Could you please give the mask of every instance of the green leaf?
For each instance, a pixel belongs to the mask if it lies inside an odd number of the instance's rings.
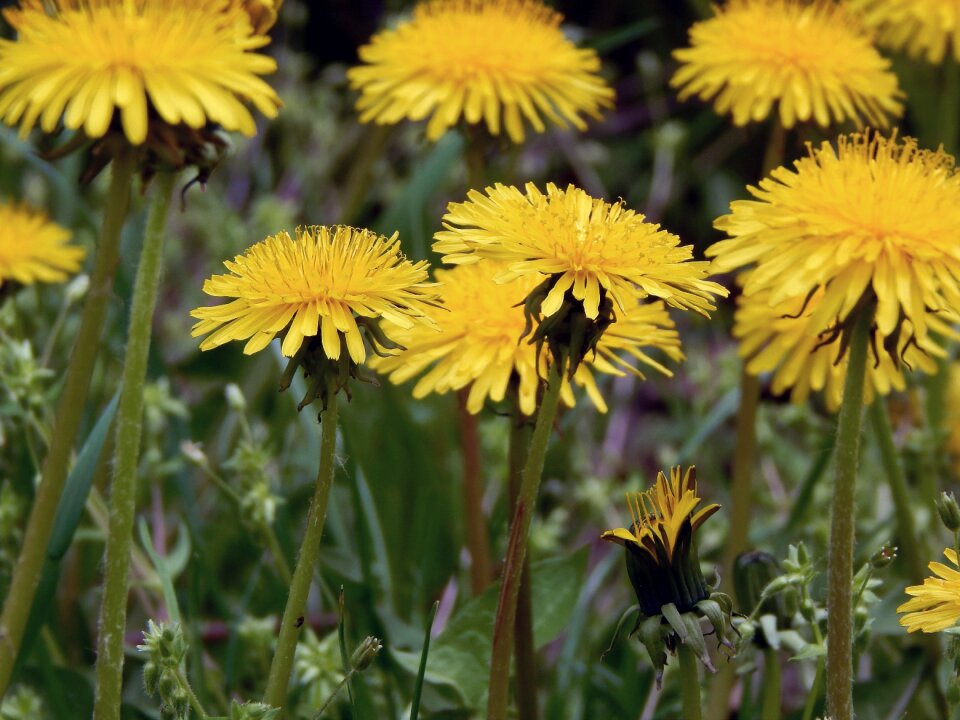
[[[446,685],[455,689],[465,704],[479,714],[485,713],[492,634],[500,586],[498,582],[464,605],[454,616],[440,635],[433,641],[425,673],[426,680],[433,684]],[[536,562],[531,567],[535,646],[539,647],[553,640],[563,631],[573,612],[585,576],[588,547],[583,547],[572,555]],[[419,670],[419,654],[395,651],[393,655],[400,665],[414,674]]]
[[[14,674],[18,673],[22,664],[28,656],[39,632],[47,619],[60,574],[60,563],[70,545],[82,515],[104,445],[117,408],[119,394],[115,394],[104,410],[87,438],[67,479],[58,507],[43,569],[22,641]]]

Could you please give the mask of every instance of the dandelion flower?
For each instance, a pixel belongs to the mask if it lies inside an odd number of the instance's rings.
[[[904,51],[913,58],[923,57],[930,63],[941,63],[950,47],[955,59],[960,62],[960,4],[955,0],[845,0],[852,9],[859,12],[868,26],[877,29],[879,44],[897,51]]]
[[[201,344],[201,350],[210,350],[232,340],[247,340],[244,352],[249,355],[265,348],[276,335],[286,330],[281,348],[284,356],[293,357],[308,338],[320,336],[324,355],[331,360],[339,359],[344,341],[351,360],[359,365],[367,356],[358,320],[369,332],[377,332],[365,320],[382,318],[404,329],[428,320],[428,309],[435,301],[434,285],[428,282],[426,261],[413,263],[402,257],[398,235],[387,238],[368,230],[345,227],[306,226],[297,229],[294,238],[284,231],[265,239],[225,264],[230,273],[211,277],[204,283],[204,292],[211,296],[231,298],[226,304],[192,310],[191,315],[199,320],[193,327],[193,337],[210,334]]]
[[[47,218],[43,213],[12,203],[0,201],[0,287],[9,282],[27,285],[39,282],[62,282],[71,274],[78,271],[85,255],[84,248],[69,244],[70,233]]]
[[[847,120],[886,127],[888,117],[902,114],[901,93],[889,62],[873,47],[870,35],[847,9],[832,0],[732,0],[716,10],[715,17],[696,23],[690,30],[690,47],[673,52],[681,65],[670,83],[678,89],[681,100],[695,95],[706,101],[713,100],[717,113],[731,113],[736,126],[766,120],[777,103],[781,122],[784,127],[811,120],[824,127]]]
[[[753,375],[772,373],[771,389],[776,395],[791,390],[791,400],[803,404],[812,393],[823,391],[826,407],[835,412],[841,403],[848,359],[838,338],[831,339],[831,331],[816,334],[808,331],[808,324],[823,298],[824,291],[819,288],[808,301],[795,297],[773,306],[769,301],[771,291],[765,290],[748,297],[741,297],[734,319],[733,335],[740,340],[739,354],[746,359],[746,371]],[[888,339],[874,329],[871,345],[875,350],[873,360],[867,366],[866,402],[871,402],[875,394],[884,395],[905,389],[904,369],[920,370],[932,374],[937,372],[936,358],[946,357],[946,352],[929,334],[921,341],[916,341],[910,321],[904,321],[904,328],[894,339]],[[926,323],[941,336],[960,339],[952,327],[934,314],[927,314]],[[897,344],[887,352],[881,352],[892,342]]]
[[[912,598],[897,608],[897,613],[905,613],[898,620],[911,633],[919,630],[928,633],[938,632],[953,627],[960,618],[960,568],[957,555],[954,549],[946,548],[944,554],[953,567],[937,562],[929,562],[929,568],[936,577],[927,577],[921,585],[907,587],[905,591]]]
[[[612,106],[614,94],[599,75],[600,61],[593,49],[580,49],[567,39],[559,27],[562,17],[537,0],[426,0],[415,7],[412,18],[374,36],[370,43],[358,50],[362,64],[348,71],[349,81],[361,94],[357,104],[361,121],[392,125],[406,119],[415,121],[430,117],[426,131],[428,139],[435,140],[462,118],[469,124],[484,122],[492,135],[498,135],[502,125],[513,142],[524,141],[524,119],[537,133],[545,130],[544,118],[558,126],[585,129],[583,114],[598,119],[601,109]]]
[[[726,295],[726,289],[705,279],[709,263],[692,261],[692,246],[681,246],[679,238],[617,202],[612,204],[590,197],[586,192],[571,185],[564,190],[548,183],[545,194],[530,182],[524,190],[499,184],[486,188],[485,194],[471,190],[465,203],[451,203],[443,220],[445,230],[436,234],[434,248],[450,264],[468,264],[484,258],[504,262],[507,268],[494,279],[498,282],[508,282],[524,276],[552,276],[553,282],[538,311],[548,317],[558,312],[568,291],[582,304],[587,318],[597,319],[603,296],[609,296],[622,313],[631,308],[637,297],[655,296],[673,307],[692,310],[705,315],[713,308],[713,295]]]
[[[521,412],[531,417],[536,409],[539,378],[545,375],[543,367],[544,359],[527,340],[520,340],[526,327],[522,301],[540,281],[536,276],[525,276],[509,283],[496,284],[493,277],[504,270],[504,265],[490,261],[435,271],[443,311],[435,313],[437,327],[419,325],[406,329],[392,329],[391,336],[406,349],[397,354],[371,360],[371,366],[398,384],[422,375],[412,391],[415,398],[469,388],[467,406],[468,412],[479,413],[487,397],[496,403],[503,400],[511,384],[515,385]],[[616,320],[603,335],[592,357],[588,356],[573,377],[573,382],[585,388],[596,406],[603,412],[607,406],[597,386],[593,371],[616,375],[631,373],[643,377],[636,363],[648,366],[670,376],[670,370],[647,353],[653,349],[675,361],[683,360],[679,337],[662,303],[637,303],[632,310]],[[569,383],[565,379],[561,397],[568,406],[574,405],[574,396]]]
[[[730,597],[713,591],[705,583],[700,567],[694,535],[707,519],[721,508],[716,504],[701,506],[702,500],[698,492],[695,467],[690,467],[684,474],[679,466],[671,468],[669,478],[661,471],[653,488],[643,492],[627,494],[627,502],[632,522],[629,528],[618,528],[604,532],[600,538],[625,547],[628,575],[638,598],[641,615],[636,630],[657,670],[658,683],[666,661],[666,650],[675,650],[681,643],[689,646],[709,671],[713,668],[702,632],[700,618],[705,616],[721,643],[731,647],[732,626]]]
[[[38,122],[44,132],[53,132],[61,121],[69,130],[81,130],[91,139],[103,137],[116,121],[132,145],[144,144],[151,124],[157,122],[199,129],[211,123],[251,136],[256,131],[247,102],[268,117],[275,117],[281,101],[260,76],[275,71],[275,60],[252,51],[268,43],[268,38],[253,33],[243,6],[229,0],[204,0],[198,3],[173,0],[101,0],[97,2],[60,2],[50,11],[51,4],[40,0],[23,0],[19,9],[6,14],[17,33],[17,40],[0,40],[0,119],[27,134]]]
[[[756,265],[743,284],[745,297],[767,292],[767,303],[804,302],[821,292],[816,308],[807,319],[807,334],[816,335],[845,328],[862,307],[876,303],[875,324],[886,345],[900,347],[901,335],[924,348],[933,313],[955,316],[960,308],[960,178],[953,172],[953,158],[945,153],[920,150],[914,140],[870,134],[855,134],[839,138],[837,149],[826,142],[795,163],[793,171],[781,166],[756,187],[747,188],[756,199],[732,202],[731,213],[718,219],[714,226],[731,236],[707,249],[718,272]]]

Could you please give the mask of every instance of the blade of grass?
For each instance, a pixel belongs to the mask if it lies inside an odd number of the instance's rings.
[[[351,667],[347,650],[345,638],[345,613],[344,590],[342,585],[339,592],[338,605],[339,610],[338,615],[338,640],[344,676],[349,678]],[[357,717],[357,712],[352,687],[352,685],[348,679],[347,686],[350,703],[352,717]]]
[[[440,603],[437,600],[433,605],[429,614],[424,639],[419,668],[414,688],[413,697],[411,705],[410,720],[418,720],[420,703],[428,656],[433,624]]]

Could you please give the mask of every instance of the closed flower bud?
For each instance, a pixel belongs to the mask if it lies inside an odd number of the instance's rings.
[[[956,532],[960,531],[960,508],[954,495],[952,492],[942,492],[935,502],[936,508],[942,522],[947,529],[952,532]]]
[[[368,636],[357,648],[354,652],[351,658],[351,664],[354,669],[358,671],[363,671],[373,662],[382,647],[381,641],[377,637]]]

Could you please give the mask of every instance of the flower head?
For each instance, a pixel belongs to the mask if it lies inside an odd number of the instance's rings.
[[[414,398],[468,388],[467,410],[472,413],[480,412],[487,397],[494,402],[502,401],[511,385],[515,388],[521,413],[531,416],[535,413],[540,377],[545,376],[545,358],[528,342],[521,340],[526,325],[522,302],[540,280],[535,276],[525,276],[509,283],[496,284],[494,277],[505,269],[503,265],[492,260],[435,272],[443,311],[435,313],[436,327],[417,325],[408,329],[390,328],[390,335],[406,349],[394,355],[372,359],[371,366],[398,384],[421,375],[413,390]],[[669,376],[670,371],[647,352],[654,349],[674,361],[683,359],[679,337],[662,303],[636,303],[632,310],[619,316],[603,335],[594,353],[589,355],[573,376],[573,382],[584,387],[597,407],[604,412],[607,406],[596,384],[594,371],[621,376],[627,372],[642,376],[637,363],[649,366]],[[574,405],[574,396],[569,382],[565,378],[561,396],[567,405]]]
[[[796,163],[793,170],[781,167],[749,191],[756,199],[731,203],[731,213],[718,219],[714,225],[731,237],[707,249],[719,272],[755,265],[743,283],[746,298],[765,293],[769,305],[791,302],[802,307],[822,292],[807,320],[807,335],[841,334],[863,308],[876,304],[875,324],[885,349],[902,349],[901,338],[924,349],[934,313],[955,316],[960,309],[960,178],[953,172],[953,158],[943,153],[920,150],[914,140],[870,134],[856,134],[839,138],[837,149],[826,142]]]
[[[193,327],[194,337],[211,333],[201,344],[201,350],[209,350],[232,340],[248,340],[243,352],[250,354],[265,348],[276,335],[286,330],[281,348],[284,355],[292,358],[304,345],[304,340],[320,336],[322,354],[333,361],[339,359],[343,342],[353,363],[363,363],[366,355],[361,325],[374,348],[392,346],[373,321],[380,317],[404,329],[427,320],[428,307],[434,303],[435,294],[432,283],[427,282],[427,262],[412,263],[403,257],[397,235],[387,238],[368,230],[345,227],[306,226],[298,228],[293,238],[285,231],[269,237],[224,264],[230,273],[211,277],[204,284],[205,294],[232,299],[225,304],[195,309],[190,314],[199,320]]]
[[[689,644],[707,668],[713,669],[700,627],[700,615],[707,618],[722,643],[729,645],[732,630],[730,597],[707,588],[700,567],[693,534],[721,507],[717,503],[699,507],[702,501],[698,493],[695,468],[690,466],[684,474],[679,466],[671,468],[669,478],[660,471],[654,487],[646,491],[627,495],[627,502],[632,522],[629,528],[619,528],[603,532],[601,538],[626,548],[627,570],[640,606],[641,617],[637,625],[637,631],[658,671],[658,681],[666,660],[665,650],[673,650],[681,642]]]
[[[426,0],[415,7],[411,19],[378,34],[358,52],[363,63],[347,72],[351,85],[362,93],[357,104],[361,121],[392,125],[405,119],[420,120],[430,116],[426,136],[434,141],[462,118],[469,124],[484,122],[492,135],[498,135],[502,125],[513,142],[523,142],[525,120],[539,133],[545,130],[544,118],[561,127],[586,128],[582,115],[598,118],[602,109],[612,105],[614,94],[599,75],[600,61],[594,50],[576,48],[560,31],[561,16],[537,0]]]
[[[930,63],[941,63],[950,47],[955,60],[960,61],[960,4],[953,0],[846,0],[847,4],[854,10],[859,12],[867,25],[877,30],[880,45],[904,52],[915,58],[923,57]]]
[[[822,301],[825,292],[819,288],[809,299],[794,297],[776,304],[769,303],[771,291],[765,290],[741,298],[734,319],[733,335],[740,340],[739,354],[746,359],[746,371],[753,375],[772,372],[771,391],[777,395],[791,390],[791,400],[803,404],[812,393],[823,391],[825,404],[830,411],[836,411],[841,403],[848,359],[839,338],[832,330],[816,333],[809,330],[810,319]],[[902,331],[893,336],[883,336],[875,327],[871,342],[873,361],[868,364],[865,397],[868,404],[876,394],[883,395],[905,388],[904,369],[920,370],[932,374],[937,372],[936,358],[945,356],[946,352],[929,334],[922,340],[917,340],[910,321],[905,319]],[[935,314],[927,313],[925,322],[941,336],[960,339],[950,325]]]
[[[674,52],[681,65],[670,83],[680,89],[681,99],[696,95],[705,100],[713,100],[718,114],[731,113],[736,125],[765,120],[777,103],[781,124],[788,129],[798,121],[813,121],[823,127],[849,119],[860,125],[863,121],[885,127],[888,117],[902,114],[901,93],[889,63],[873,46],[870,37],[853,15],[834,0],[733,0],[716,9],[715,17],[696,23],[690,30],[691,46]]]
[[[266,34],[273,26],[276,22],[283,0],[240,0],[250,19],[253,29],[256,34]]]
[[[69,244],[70,232],[49,220],[42,212],[0,200],[0,287],[9,282],[25,285],[41,282],[60,282],[66,280],[69,275],[78,271],[85,255],[84,248]]]
[[[632,307],[636,297],[652,296],[663,299],[668,305],[705,314],[713,309],[712,296],[727,294],[721,286],[705,280],[708,263],[691,261],[692,247],[680,245],[680,239],[618,202],[612,204],[590,197],[586,192],[571,185],[563,190],[549,183],[544,194],[531,182],[523,190],[500,184],[486,188],[485,194],[471,189],[466,202],[450,204],[443,220],[445,230],[435,234],[434,250],[444,254],[443,261],[462,265],[486,258],[504,262],[507,268],[494,279],[505,283],[524,276],[551,277],[550,287],[537,310],[548,317],[559,311],[568,292],[582,304],[586,318],[597,319],[604,297],[609,296],[622,313]]]
[[[81,130],[90,139],[100,138],[117,126],[132,145],[143,145],[154,123],[200,129],[211,123],[252,136],[256,129],[247,102],[269,117],[275,117],[281,101],[260,76],[275,71],[274,59],[252,52],[269,42],[265,36],[254,33],[243,5],[232,0],[63,0],[21,0],[20,9],[5,14],[17,33],[17,40],[0,40],[0,119],[26,133],[37,123],[46,132],[52,132],[61,121],[69,130]]]
[[[897,613],[904,613],[899,621],[910,633],[920,630],[927,633],[939,632],[954,626],[960,619],[960,568],[957,555],[954,549],[946,548],[944,554],[953,567],[937,562],[929,562],[929,568],[936,577],[925,578],[922,585],[906,587],[906,592],[912,598],[897,608]]]

